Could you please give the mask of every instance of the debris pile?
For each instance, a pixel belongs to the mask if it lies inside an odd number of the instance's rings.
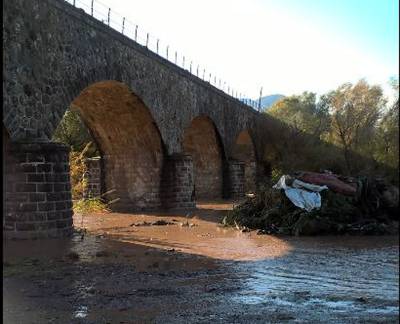
[[[371,235],[394,234],[398,232],[399,189],[378,178],[373,179],[364,177],[345,177],[327,171],[323,173],[303,172],[297,172],[292,175],[285,175],[273,186],[269,184],[259,190],[254,197],[248,197],[246,201],[232,210],[222,221],[224,225],[235,226],[244,231],[251,229],[258,229],[260,234],[312,235],[325,234],[358,234]]]

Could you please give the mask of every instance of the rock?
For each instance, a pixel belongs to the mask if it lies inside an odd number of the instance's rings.
[[[303,235],[310,236],[320,234],[329,233],[332,227],[331,226],[327,220],[320,218],[312,218],[311,219],[310,214],[303,214],[296,223],[293,228],[294,234],[297,236]]]
[[[172,225],[176,225],[172,222],[170,222],[163,220],[158,220],[152,223],[150,224],[152,225],[157,226]]]
[[[399,207],[399,189],[394,186],[390,186],[384,190],[381,195],[381,200],[383,207],[390,209],[398,209]]]
[[[110,253],[106,251],[99,251],[97,252],[96,253],[96,257],[106,257],[110,256]]]
[[[65,258],[70,260],[75,261],[79,260],[80,258],[79,254],[73,251],[69,253],[65,256]]]
[[[166,221],[164,220],[156,220],[158,221],[151,222],[147,222],[145,221],[137,223],[133,223],[129,226],[160,226],[171,225],[175,225],[175,223]]]
[[[359,297],[355,299],[357,300],[355,301],[362,303],[367,303],[368,301],[369,300],[365,297]]]

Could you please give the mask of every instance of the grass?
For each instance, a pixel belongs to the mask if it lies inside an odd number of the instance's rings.
[[[85,214],[97,212],[109,212],[108,204],[102,201],[102,199],[97,197],[95,198],[79,199],[74,202],[73,207],[74,213],[79,214]]]

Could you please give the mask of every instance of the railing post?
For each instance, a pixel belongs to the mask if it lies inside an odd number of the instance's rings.
[[[156,48],[156,52],[158,55],[159,51],[159,39],[157,39]]]
[[[122,30],[122,34],[124,34],[125,22],[125,17],[123,17]]]
[[[169,46],[169,44],[166,48],[166,57],[168,61],[168,59]]]
[[[204,81],[205,77],[205,69],[203,69],[203,76],[202,78]]]
[[[189,70],[191,74],[192,72],[192,60],[190,63],[190,67]]]
[[[185,56],[183,56],[183,62],[182,67],[184,70],[185,62]]]
[[[175,63],[177,66],[177,51],[175,51]]]
[[[91,3],[91,16],[93,16],[93,15],[94,7],[93,9],[94,5],[94,0],[92,0]]]
[[[137,37],[138,25],[136,25],[135,28],[135,40],[137,43]]]
[[[148,48],[149,37],[149,33],[147,33],[146,38],[146,48]]]
[[[199,66],[198,64],[197,69],[196,75],[198,78],[199,72]]]
[[[108,13],[107,21],[108,25],[109,27],[110,25],[110,16],[111,8],[109,8]]]
[[[73,0],[73,5],[75,8],[76,4],[76,0]]]

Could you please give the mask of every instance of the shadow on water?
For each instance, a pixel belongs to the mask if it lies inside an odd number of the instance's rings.
[[[178,221],[176,225],[158,226],[129,226],[133,223],[144,220],[160,219],[160,215],[117,214],[87,215],[83,226],[87,229],[87,236],[76,233],[72,239],[34,241],[30,242],[8,241],[4,243],[3,286],[3,318],[6,323],[118,323],[169,322],[178,323],[199,322],[276,323],[296,321],[319,322],[398,322],[399,263],[398,237],[280,237],[241,232],[216,226],[221,215],[217,213],[213,216],[199,208],[189,220],[193,227],[177,225],[185,219],[186,212],[164,217]]]

